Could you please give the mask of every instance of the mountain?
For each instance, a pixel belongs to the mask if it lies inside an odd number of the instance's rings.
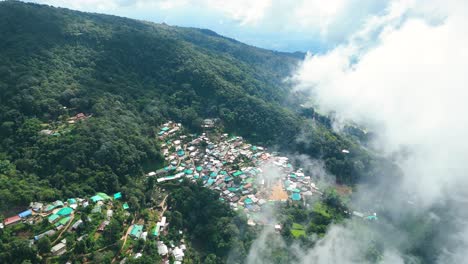
[[[184,135],[201,134],[204,119],[216,119],[215,132],[244,137],[249,142],[296,156],[300,162],[304,157],[322,160],[326,171],[336,176],[337,183],[352,185],[359,181],[370,181],[392,171],[398,176],[398,171],[391,162],[378,157],[360,145],[366,144],[369,135],[356,127],[345,127],[345,133],[336,133],[332,127],[333,118],[317,113],[315,109],[302,107],[307,97],[293,90],[293,83],[286,81],[299,65],[305,54],[270,51],[250,46],[205,29],[177,27],[106,15],[86,13],[17,1],[2,1],[0,5],[0,214],[0,220],[15,214],[35,201],[51,202],[70,197],[88,197],[97,193],[122,193],[133,215],[126,216],[121,208],[102,235],[76,244],[73,251],[79,260],[105,245],[119,240],[123,223],[133,223],[134,217],[151,218],[148,208],[154,208],[165,193],[154,187],[155,182],[144,177],[145,172],[169,167],[161,149],[172,142],[156,141],[163,123],[171,120],[182,124]],[[200,263],[224,263],[228,257],[245,256],[254,236],[246,226],[245,216],[237,214],[219,199],[219,194],[198,184],[184,182],[166,186],[173,212],[166,212],[173,226],[187,230],[197,249],[192,257]],[[43,240],[32,248],[26,240],[52,226],[44,219],[43,224],[17,226],[0,231],[0,261],[12,262],[26,260],[39,263],[38,255],[47,256],[51,241]],[[328,224],[343,217],[343,206],[333,191],[324,203],[308,212],[296,207],[286,208],[285,218],[291,227],[295,218],[305,220],[306,216],[323,215],[320,223],[312,222],[305,232],[323,234]],[[98,220],[91,223],[86,216],[92,208],[79,211],[87,225],[82,234],[94,233],[99,225]],[[120,249],[114,244],[106,254],[92,254],[93,261],[112,258]],[[151,241],[145,249],[155,255],[156,245]],[[172,229],[170,236],[180,238],[179,230]],[[144,244],[131,242],[135,250]],[[233,256],[231,250],[236,244],[238,252]],[[207,232],[210,236],[201,238]]]
[[[359,178],[372,178],[376,172],[374,164],[381,162],[356,144],[356,137],[344,137],[332,131],[329,118],[310,111],[306,115],[300,105],[304,99],[293,91],[290,83],[284,81],[296,68],[305,54],[277,52],[253,47],[204,29],[184,28],[133,20],[114,16],[86,13],[41,5],[11,1],[0,2],[0,62],[0,174],[1,192],[0,210],[7,210],[27,204],[33,200],[51,200],[63,195],[82,195],[100,191],[112,192],[129,186],[148,169],[161,167],[164,161],[153,139],[156,135],[155,127],[168,120],[180,122],[197,134],[204,118],[219,118],[222,130],[245,137],[249,140],[294,153],[305,153],[314,158],[322,158],[328,170],[337,176],[338,182],[353,183]],[[71,126],[67,125],[70,118],[81,113],[90,117]],[[343,148],[352,151],[349,155],[342,153]]]

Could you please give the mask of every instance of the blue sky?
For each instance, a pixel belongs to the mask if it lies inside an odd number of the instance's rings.
[[[206,28],[248,44],[264,48],[283,51],[310,51],[314,53],[322,53],[342,44],[355,32],[372,17],[384,12],[388,5],[388,0],[296,0],[292,1],[284,0],[196,0],[53,0],[31,0],[30,2],[45,4],[78,10],[110,14],[156,22],[164,22],[171,25]]]

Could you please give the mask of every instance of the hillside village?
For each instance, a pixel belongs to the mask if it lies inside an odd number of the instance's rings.
[[[295,170],[287,157],[280,156],[276,153],[269,153],[266,148],[250,144],[244,141],[242,137],[230,137],[226,134],[220,134],[211,131],[215,126],[216,121],[207,118],[202,125],[206,132],[198,136],[194,135],[188,136],[180,132],[182,128],[181,124],[170,122],[164,124],[158,134],[158,138],[162,141],[162,151],[169,165],[159,170],[147,173],[147,177],[156,177],[158,183],[188,179],[192,181],[202,181],[205,186],[220,193],[220,200],[228,203],[233,210],[243,210],[249,217],[249,225],[268,224],[268,219],[261,219],[262,207],[270,203],[290,201],[294,203],[306,204],[307,200],[322,194],[316,185],[312,176],[305,174],[301,168]]]
[[[314,199],[321,196],[322,192],[315,182],[317,178],[312,175],[306,175],[301,168],[295,169],[287,157],[281,156],[274,152],[270,152],[264,147],[249,144],[240,137],[216,132],[216,120],[207,119],[202,126],[205,132],[199,135],[187,134],[181,124],[169,121],[158,128],[156,141],[160,146],[166,162],[166,167],[146,173],[145,181],[154,180],[160,194],[157,205],[152,208],[143,208],[138,212],[133,211],[122,191],[109,195],[100,191],[93,196],[80,198],[76,197],[47,203],[38,201],[30,204],[29,208],[13,216],[7,217],[0,225],[0,229],[18,229],[17,236],[28,237],[31,245],[37,244],[46,237],[50,242],[50,248],[43,252],[43,257],[52,260],[65,260],[60,257],[67,252],[83,245],[84,241],[101,245],[102,250],[117,243],[120,249],[117,255],[113,258],[112,263],[124,263],[130,258],[134,259],[142,256],[139,243],[157,243],[157,252],[163,263],[182,263],[188,247],[182,230],[177,230],[179,235],[176,241],[164,238],[171,226],[164,214],[170,210],[166,203],[169,194],[164,192],[164,184],[168,182],[177,183],[185,180],[200,182],[206,187],[219,193],[219,200],[226,203],[235,211],[241,211],[248,216],[248,226],[269,225],[281,232],[281,223],[273,222],[264,211],[269,205],[278,202],[282,203],[287,201],[307,206]],[[353,211],[352,215],[363,218],[367,217],[363,213]],[[290,232],[304,232],[296,223],[296,229]],[[370,220],[377,220],[376,214],[367,216]],[[146,216],[142,218],[141,211],[147,209]],[[90,255],[83,250],[82,256]],[[15,227],[16,223],[24,227]]]

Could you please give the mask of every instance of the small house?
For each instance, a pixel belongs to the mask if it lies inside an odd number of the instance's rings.
[[[5,219],[4,221],[4,225],[6,226],[17,223],[20,221],[21,221],[21,217],[17,215],[10,217]]]
[[[58,256],[64,254],[66,251],[66,241],[64,238],[62,241],[53,247],[51,249],[51,253],[56,256]]]

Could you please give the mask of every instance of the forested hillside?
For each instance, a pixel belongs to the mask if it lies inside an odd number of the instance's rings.
[[[97,191],[114,192],[122,188],[139,198],[144,196],[128,187],[133,178],[142,175],[146,168],[161,166],[163,162],[154,138],[154,127],[169,119],[182,123],[194,132],[198,132],[203,118],[219,118],[226,131],[244,136],[253,142],[259,142],[293,152],[307,153],[313,157],[324,159],[328,170],[335,174],[339,182],[352,183],[360,177],[374,176],[378,161],[350,140],[332,132],[329,120],[316,114],[306,117],[300,110],[300,99],[291,92],[291,87],[283,81],[299,63],[303,55],[275,52],[249,46],[207,30],[184,28],[144,22],[112,16],[86,13],[12,1],[0,2],[0,157],[0,210],[9,210],[13,207],[27,204],[33,200],[52,200],[61,195],[83,195]],[[70,118],[84,112],[84,120],[71,123]],[[341,149],[350,149],[351,155],[342,154]]]

